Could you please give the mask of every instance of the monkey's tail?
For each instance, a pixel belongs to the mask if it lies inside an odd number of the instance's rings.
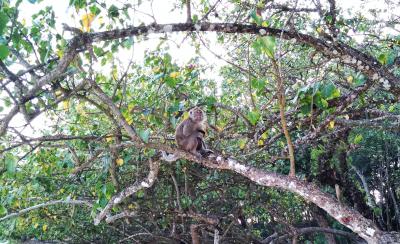
[[[168,162],[173,162],[179,159],[179,157],[177,155],[173,154],[168,154],[164,151],[161,151],[162,157],[161,159]]]
[[[200,139],[202,140],[198,140],[201,142],[201,146],[199,150],[198,151],[202,156],[203,157],[207,157],[215,152],[211,151],[213,150],[208,149],[206,144],[205,144],[204,140]]]

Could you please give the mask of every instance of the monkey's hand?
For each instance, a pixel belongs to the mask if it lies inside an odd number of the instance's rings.
[[[162,156],[161,159],[162,160],[169,162],[173,162],[179,159],[179,157],[178,156],[174,154],[170,154],[168,155],[165,151],[161,151]]]

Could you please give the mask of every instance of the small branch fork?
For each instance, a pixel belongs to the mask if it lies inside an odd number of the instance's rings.
[[[159,162],[150,160],[150,170],[147,177],[143,180],[139,182],[136,182],[132,185],[128,187],[116,195],[112,197],[108,203],[94,219],[94,225],[98,225],[102,219],[108,215],[111,209],[116,205],[120,203],[125,199],[140,190],[151,187],[154,183],[157,177],[159,169]],[[114,217],[108,217],[106,221],[111,221],[123,217],[134,214],[135,213],[128,213],[122,214],[123,213],[115,215]]]

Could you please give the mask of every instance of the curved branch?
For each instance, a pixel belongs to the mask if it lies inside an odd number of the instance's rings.
[[[127,123],[121,113],[111,100],[94,81],[90,81],[91,84],[99,98],[110,110],[114,116],[132,139],[131,143],[140,148],[151,148],[170,153],[172,153],[178,158],[182,158],[199,163],[209,168],[230,170],[240,174],[248,178],[252,181],[263,186],[278,188],[292,192],[315,204],[326,211],[331,216],[369,242],[376,243],[379,238],[383,236],[382,232],[378,228],[371,220],[365,218],[358,212],[338,202],[336,198],[320,190],[314,185],[297,179],[274,173],[265,171],[249,166],[243,164],[231,158],[225,158],[220,155],[201,160],[191,154],[181,150],[172,150],[169,146],[157,143],[144,143],[138,140],[133,129]],[[95,219],[95,224],[99,223],[113,206],[118,203],[131,194],[145,187],[150,187],[145,181],[144,185],[137,183],[112,198],[108,204]],[[156,176],[151,170],[148,177],[148,182],[152,184]]]
[[[63,56],[58,63],[55,69],[40,79],[33,88],[28,91],[25,96],[20,102],[22,104],[36,96],[36,94],[44,85],[49,84],[63,73],[78,52],[78,47],[94,42],[124,38],[140,35],[145,35],[155,33],[165,33],[172,32],[193,31],[229,33],[244,33],[262,35],[270,35],[288,40],[292,40],[311,46],[328,58],[340,60],[344,64],[361,72],[369,78],[366,83],[372,84],[379,80],[389,88],[392,93],[396,94],[400,94],[400,78],[397,77],[384,66],[379,63],[375,58],[356,49],[346,44],[333,40],[325,40],[317,38],[291,30],[291,31],[246,24],[228,23],[206,23],[191,23],[155,24],[147,26],[130,27],[125,29],[119,29],[94,33],[83,33],[73,38],[70,45]],[[5,133],[9,123],[13,116],[18,113],[18,105],[15,105],[9,114],[0,120],[0,137]]]
[[[261,170],[248,165],[245,165],[231,158],[224,158],[220,155],[213,159],[209,159],[200,161],[195,159],[195,157],[191,155],[190,160],[196,161],[207,167],[212,168],[230,170],[242,175],[243,176],[260,185],[270,187],[278,188],[292,192],[315,204],[326,211],[331,216],[370,243],[377,243],[377,240],[382,233],[372,221],[363,217],[360,213],[349,207],[338,202],[336,198],[329,194],[321,191],[317,186],[291,177],[271,172]]]
[[[157,177],[159,168],[159,162],[152,162],[150,159],[150,170],[148,175],[145,179],[140,182],[137,182],[125,189],[121,192],[113,196],[108,203],[100,213],[95,217],[94,221],[94,225],[98,225],[100,222],[109,212],[116,204],[118,204],[128,197],[142,189],[151,187],[154,183]]]

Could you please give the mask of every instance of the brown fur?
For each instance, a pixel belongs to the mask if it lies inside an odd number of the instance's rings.
[[[176,142],[179,148],[200,157],[205,154],[211,153],[209,152],[211,151],[207,149],[203,139],[205,135],[206,131],[206,115],[200,108],[196,107],[189,111],[189,117],[181,122],[176,129],[175,136]]]

